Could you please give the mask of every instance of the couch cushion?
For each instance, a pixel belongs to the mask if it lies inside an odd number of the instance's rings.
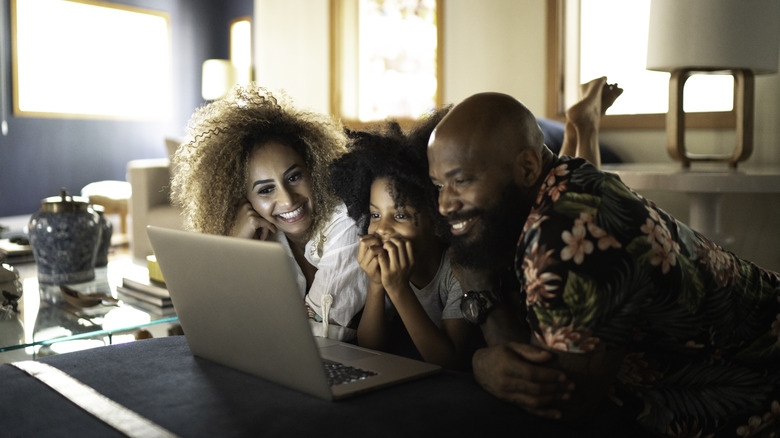
[[[543,132],[545,137],[545,143],[552,152],[558,154],[562,146],[564,134],[564,124],[555,120],[540,118],[536,119]],[[619,155],[609,146],[600,141],[600,151],[602,164],[619,163],[623,162]]]

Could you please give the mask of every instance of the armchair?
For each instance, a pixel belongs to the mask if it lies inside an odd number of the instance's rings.
[[[146,233],[146,225],[152,225],[169,228],[181,229],[183,225],[180,209],[170,203],[170,182],[169,159],[164,158],[156,159],[139,159],[129,161],[127,165],[127,178],[132,188],[132,193],[129,208],[132,224],[130,244],[132,253],[134,258],[145,258],[153,252]]]

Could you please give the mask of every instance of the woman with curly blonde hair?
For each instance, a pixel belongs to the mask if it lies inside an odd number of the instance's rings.
[[[272,94],[269,90],[254,85],[234,87],[226,97],[199,108],[190,121],[185,140],[173,157],[172,200],[182,206],[186,229],[198,232],[264,240],[277,240],[287,249],[297,271],[299,285],[312,319],[321,322],[329,337],[348,339],[355,337],[356,316],[365,303],[366,278],[355,261],[358,247],[358,230],[329,184],[329,164],[345,152],[346,138],[342,126],[327,116],[295,108],[283,92]]]

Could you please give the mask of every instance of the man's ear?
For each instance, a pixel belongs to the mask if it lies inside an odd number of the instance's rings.
[[[515,155],[514,172],[514,178],[517,185],[521,187],[531,187],[535,185],[539,178],[542,170],[542,161],[541,154],[536,150],[532,148],[524,148]]]

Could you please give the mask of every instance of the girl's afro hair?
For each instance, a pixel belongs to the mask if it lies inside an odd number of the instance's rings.
[[[447,239],[447,227],[438,213],[437,192],[429,177],[427,154],[427,144],[433,129],[450,109],[445,108],[424,116],[410,131],[404,133],[398,123],[393,121],[387,122],[383,125],[367,131],[348,131],[348,152],[331,164],[331,183],[334,190],[346,205],[349,216],[356,222],[362,234],[366,234],[369,223],[369,206],[371,185],[376,179],[385,178],[390,181],[390,193],[398,209],[409,205],[420,213],[428,215],[435,225],[436,236]]]

